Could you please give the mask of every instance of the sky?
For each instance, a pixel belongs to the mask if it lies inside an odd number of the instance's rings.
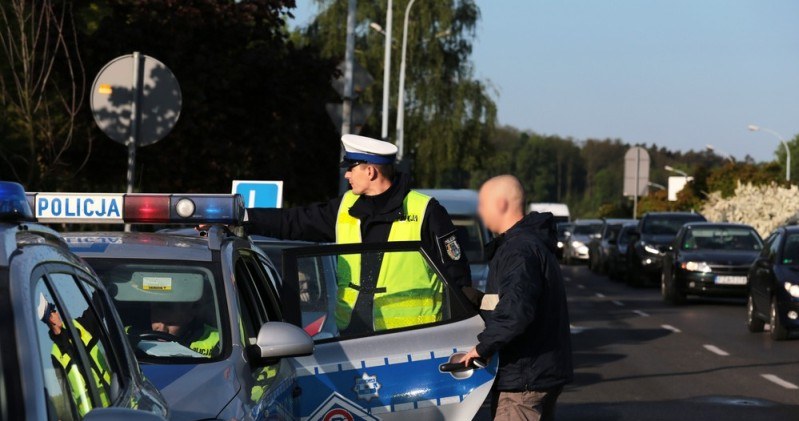
[[[481,13],[472,59],[476,77],[487,82],[497,103],[499,123],[548,135],[570,136],[578,140],[616,138],[632,143],[647,143],[679,150],[701,150],[712,144],[718,153],[741,158],[749,155],[760,161],[772,160],[780,141],[771,133],[747,131],[749,123],[770,129],[789,139],[799,132],[799,0],[478,0]],[[309,22],[317,11],[314,0],[298,0],[294,25],[301,26]],[[402,12],[395,12],[395,31],[399,31]]]

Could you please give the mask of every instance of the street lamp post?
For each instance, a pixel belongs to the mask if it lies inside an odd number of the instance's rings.
[[[734,163],[735,161],[733,157],[728,153],[722,150],[717,148],[714,145],[710,144],[706,144],[706,149],[710,152],[718,153],[720,155],[724,158]]]
[[[391,73],[390,71],[391,65],[392,29],[393,16],[392,11],[393,7],[392,0],[387,0],[387,6],[385,27],[384,66],[383,95],[382,110],[382,116],[381,137],[383,141],[388,141],[389,119],[390,82]]]
[[[404,18],[403,36],[401,58],[399,81],[399,85],[396,130],[396,145],[398,149],[397,157],[397,161],[402,161],[404,154],[404,114],[405,92],[405,81],[406,63],[407,45],[409,18],[409,12],[416,0],[410,0],[406,8]]]
[[[663,167],[667,171],[679,174],[686,178],[688,177],[688,174],[687,173],[683,171],[672,167],[668,165],[667,165]]]
[[[775,131],[770,129],[761,127],[753,124],[748,125],[748,131],[761,131],[769,133],[773,135],[781,142],[785,149],[786,155],[786,181],[790,182],[791,159],[791,155],[789,146],[781,135]]]

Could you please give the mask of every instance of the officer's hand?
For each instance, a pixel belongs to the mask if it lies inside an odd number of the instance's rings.
[[[481,356],[477,353],[476,348],[473,348],[466,354],[462,357],[461,361],[465,366],[469,366],[472,360],[474,359],[481,358]]]

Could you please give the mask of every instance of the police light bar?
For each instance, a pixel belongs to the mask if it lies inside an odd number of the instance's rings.
[[[243,200],[239,194],[118,194],[96,193],[28,193],[28,201],[33,209],[36,220],[43,223],[104,223],[119,224],[123,223],[144,224],[202,224],[219,223],[239,226],[243,220],[244,210]]]
[[[33,220],[33,214],[26,198],[26,194],[23,187],[19,184],[14,182],[0,181],[0,221],[18,221]]]

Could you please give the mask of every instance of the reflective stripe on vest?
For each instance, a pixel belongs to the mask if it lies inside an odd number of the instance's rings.
[[[63,369],[70,389],[70,395],[81,418],[92,409],[92,406],[89,394],[89,388],[82,373],[71,357],[68,353],[63,353],[59,347],[54,342],[51,352],[52,356]]]
[[[110,406],[110,400],[108,394],[110,390],[112,378],[108,363],[105,358],[105,356],[98,347],[99,339],[90,334],[88,330],[80,323],[75,319],[73,323],[80,335],[81,341],[86,346],[89,356],[89,361],[95,382],[98,386],[98,393],[103,407]]]
[[[419,252],[384,252],[375,292],[371,292],[374,298],[372,327],[377,331],[430,323],[441,320],[443,284],[435,272]],[[351,315],[359,294],[361,266],[361,254],[340,255],[338,259],[337,276],[338,290],[337,294],[336,321],[338,328],[342,330],[349,326]],[[430,197],[411,190],[403,201],[403,220],[392,222],[388,241],[420,241],[424,216]],[[338,213],[336,228],[336,241],[340,244],[362,243],[360,220],[350,215],[349,210],[355,203],[359,196],[347,191],[342,200]]]

